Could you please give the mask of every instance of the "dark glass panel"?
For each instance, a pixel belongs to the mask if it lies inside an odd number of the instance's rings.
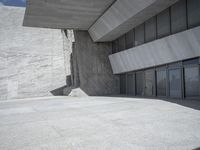
[[[156,39],[156,17],[154,17],[145,22],[145,42],[147,42],[152,41]]]
[[[130,95],[135,95],[135,74],[127,74],[127,94]]]
[[[148,70],[146,71],[145,72],[145,96],[153,96],[155,93],[155,74],[154,70]]]
[[[188,8],[188,26],[191,28],[197,26],[199,26],[200,24],[200,0],[187,0]]]
[[[141,96],[145,95],[144,94],[144,72],[137,72],[136,75],[136,95]]]
[[[191,67],[187,66],[189,67],[185,67],[184,71],[185,83],[185,96],[188,97],[196,97],[200,96],[199,89],[199,83],[200,85],[199,78],[199,66],[189,66]]]
[[[181,0],[175,4],[171,7],[171,27],[172,33],[176,33],[187,29],[187,22],[186,7],[186,0]]]
[[[157,20],[157,37],[160,38],[170,35],[170,16],[169,9],[167,9],[164,11],[159,14],[158,13]]]
[[[135,28],[135,46],[136,46],[140,45],[144,43],[144,24],[143,24],[139,25],[139,26]]]
[[[127,34],[126,32],[126,40],[125,42],[126,44],[125,43],[126,49],[132,48],[134,45],[134,30],[130,30]]]
[[[169,72],[169,85],[170,91],[169,89],[170,93],[170,97],[175,98],[181,98],[182,96],[181,80],[181,69],[170,69]]]
[[[158,70],[156,73],[156,78],[157,76],[156,80],[157,88],[157,96],[166,96],[166,89],[167,83],[166,85],[167,81],[167,75],[166,70]]]
[[[118,42],[119,46],[119,51],[121,51],[125,50],[125,35],[124,35],[120,37]]]
[[[126,94],[126,74],[122,74],[121,76],[120,74],[120,94]]]
[[[112,43],[112,54],[116,53],[116,44],[114,40]]]

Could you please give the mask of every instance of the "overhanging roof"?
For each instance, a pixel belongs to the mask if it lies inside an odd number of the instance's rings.
[[[25,26],[36,27],[53,28],[60,29],[65,28],[69,29],[88,30],[90,26],[94,23],[115,0],[27,0],[27,5],[23,25]]]
[[[157,14],[173,4],[179,0],[27,0],[27,6],[23,25],[33,27],[45,27],[50,28],[63,29],[88,30],[94,42],[100,42],[111,41],[122,35],[138,25],[142,23],[151,17]]]

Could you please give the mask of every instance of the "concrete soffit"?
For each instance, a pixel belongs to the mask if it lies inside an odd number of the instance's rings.
[[[65,29],[84,30],[88,30],[91,26],[116,0],[27,0],[26,12],[25,13],[23,24],[24,26],[33,27],[49,28],[60,29]]]
[[[46,28],[63,29],[84,30],[88,30],[94,42],[106,42],[114,40],[138,25],[142,23],[151,17],[157,14],[173,4],[179,0],[57,0],[59,1],[51,0],[27,0],[27,5],[23,25],[25,26]]]
[[[167,8],[179,0],[117,0],[97,21],[90,27],[89,32],[92,38],[95,42],[101,42],[110,41],[114,40],[130,30],[150,18]]]

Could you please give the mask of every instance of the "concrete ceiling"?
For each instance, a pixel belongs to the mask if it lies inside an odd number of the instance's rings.
[[[144,22],[150,18],[154,16],[163,10],[167,8],[179,0],[117,0],[97,21],[90,27],[89,32],[93,40],[93,41],[98,42],[110,41],[114,40],[130,30]]]
[[[94,23],[115,0],[28,0],[23,24],[24,26],[37,27],[53,28],[57,28],[61,29],[62,28],[75,29],[84,30],[88,30],[90,26]]]
[[[27,5],[24,21],[23,25],[33,27],[42,27],[62,29],[63,28],[67,29],[84,30],[88,30],[94,42],[101,42],[110,41],[114,40],[138,25],[167,8],[179,0],[28,0]]]

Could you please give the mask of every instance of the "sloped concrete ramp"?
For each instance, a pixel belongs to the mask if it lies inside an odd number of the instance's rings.
[[[102,97],[49,97],[43,98],[21,100],[0,102],[0,149],[5,150],[38,150],[42,149],[55,150],[112,150],[125,150],[146,149],[150,150],[161,149],[163,150],[168,149],[180,150],[195,149],[200,147],[200,111],[191,108],[160,100],[149,99]]]

